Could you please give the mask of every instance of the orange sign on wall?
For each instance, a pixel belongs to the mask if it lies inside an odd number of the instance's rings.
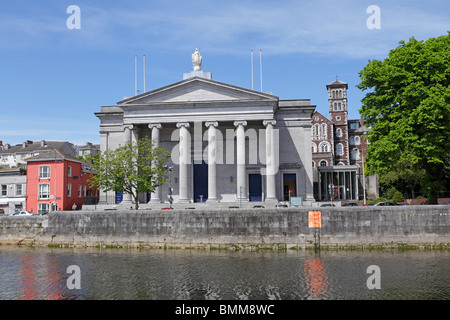
[[[321,228],[321,212],[319,211],[309,211],[308,214],[308,224],[309,228]]]

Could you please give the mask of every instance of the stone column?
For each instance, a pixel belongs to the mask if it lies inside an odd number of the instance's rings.
[[[277,122],[274,120],[264,120],[263,124],[266,128],[266,197],[265,201],[278,201],[276,194],[276,181],[275,176],[278,169],[278,162],[276,161],[277,151],[278,146],[274,142],[274,133],[273,127]]]
[[[207,203],[214,202],[218,202],[217,195],[217,186],[216,165],[217,162],[216,157],[216,152],[217,148],[216,139],[216,127],[218,126],[218,122],[212,121],[207,121],[205,124],[208,129],[208,196]]]
[[[188,192],[189,188],[188,171],[190,160],[191,151],[190,144],[190,135],[188,129],[191,126],[186,122],[177,123],[177,127],[180,129],[179,138],[180,136],[179,149],[179,196],[178,203],[189,203]]]
[[[245,140],[245,131],[244,127],[247,125],[247,121],[235,121],[234,124],[237,127],[236,132],[237,148],[236,146],[237,162],[237,180],[236,178],[237,186],[237,201],[248,201],[247,196],[246,175],[246,171]]]
[[[153,145],[155,148],[159,146],[160,142],[160,130],[162,126],[160,123],[152,123],[147,126],[151,129],[151,138],[153,141]],[[151,194],[151,198],[149,203],[156,204],[157,204],[161,203],[161,187],[156,187],[154,192],[152,193]]]
[[[134,125],[130,124],[132,125],[125,125],[124,128],[124,142],[127,143],[132,142],[133,136],[133,129],[135,128]],[[132,205],[133,203],[131,194],[125,193],[123,193],[123,197],[122,200],[121,205]]]

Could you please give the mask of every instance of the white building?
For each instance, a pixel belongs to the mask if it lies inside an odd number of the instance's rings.
[[[248,205],[252,202],[267,202],[272,206],[279,202],[301,197],[303,205],[310,205],[315,201],[313,196],[311,138],[311,118],[315,108],[308,99],[282,100],[272,94],[251,90],[212,80],[211,73],[201,71],[201,59],[194,60],[197,50],[193,57],[194,71],[184,74],[182,81],[119,101],[117,105],[101,107],[101,111],[95,114],[100,120],[100,151],[104,151],[115,148],[127,141],[134,141],[146,135],[172,153],[168,164],[173,167],[170,180],[151,195],[141,195],[140,202],[159,207],[166,201],[170,184],[173,189],[174,203],[192,203],[199,202],[237,204],[243,203]],[[100,197],[100,204],[112,204],[118,202],[114,192],[103,192]],[[131,196],[123,195],[122,204],[131,204]]]
[[[25,209],[26,193],[26,175],[24,169],[15,168],[13,169],[4,169],[0,170],[0,214],[12,215],[14,212],[23,210]]]
[[[4,145],[0,145],[0,167],[9,168],[19,167],[26,168],[26,158],[38,155],[41,153],[49,151],[55,149],[64,153],[76,156],[76,152],[74,147],[71,143],[67,142],[55,141],[47,141],[43,140],[39,141],[32,141],[28,140],[20,144],[12,146],[7,143]]]

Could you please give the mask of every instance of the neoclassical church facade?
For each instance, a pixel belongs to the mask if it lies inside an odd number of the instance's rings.
[[[308,99],[282,100],[270,93],[256,91],[213,80],[210,72],[202,72],[201,57],[197,50],[192,56],[194,70],[184,74],[181,81],[119,101],[116,105],[104,106],[95,115],[100,119],[100,151],[104,151],[116,148],[120,145],[147,136],[171,153],[169,161],[170,179],[153,193],[140,195],[140,203],[158,208],[167,201],[170,187],[175,204],[185,205],[204,202],[246,206],[264,202],[268,208],[278,203],[301,198],[302,205],[312,205],[315,201],[313,191],[313,175],[311,145],[311,121],[315,108]],[[124,194],[119,196],[113,192],[101,192],[99,204],[131,204],[131,196]]]

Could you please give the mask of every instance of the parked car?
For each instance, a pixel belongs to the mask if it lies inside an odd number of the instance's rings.
[[[22,210],[24,211],[18,211],[13,214],[15,216],[32,216],[33,214],[29,212]]]
[[[409,203],[405,202],[397,202],[397,205],[409,205]]]
[[[341,206],[358,206],[358,204],[353,202],[349,203],[345,203]]]
[[[335,207],[335,205],[334,204],[326,203],[324,204],[322,204],[321,207]]]
[[[446,202],[440,203],[440,205],[450,205],[450,201],[448,201]]]
[[[397,206],[398,204],[394,202],[388,201],[384,201],[386,202],[379,202],[374,205],[375,206]]]
[[[284,204],[278,204],[274,207],[277,208],[288,208],[288,205]]]
[[[253,208],[266,208],[262,205],[254,205]]]

